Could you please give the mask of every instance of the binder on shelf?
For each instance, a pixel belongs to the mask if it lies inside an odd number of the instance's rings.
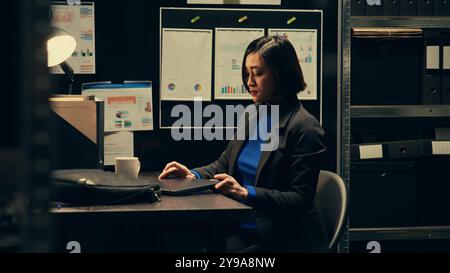
[[[420,154],[424,156],[435,156],[450,155],[450,140],[420,140],[419,143]]]
[[[420,86],[421,82],[423,57],[420,53],[423,47],[422,29],[416,35],[416,29],[404,28],[401,30],[409,32],[404,35],[393,36],[392,28],[379,28],[381,36],[375,35],[369,39],[359,36],[353,36],[352,43],[351,57],[352,61],[351,71],[352,75],[351,88],[352,91],[351,98],[352,105],[414,105],[420,104]],[[391,35],[389,39],[385,39],[386,35]],[[358,29],[354,28],[353,32],[355,33]]]
[[[445,74],[450,75],[450,32],[443,32],[441,33],[442,41],[441,45],[442,47],[442,69],[443,74]]]
[[[431,147],[432,155],[450,155],[450,140],[432,140],[431,143]]]
[[[440,80],[440,76],[438,75],[426,75],[423,77],[422,92],[422,104],[428,104],[433,105],[440,104],[441,100],[441,94],[440,87],[441,89]]]
[[[354,16],[365,16],[366,14],[366,0],[351,0],[351,15]]]
[[[418,144],[418,140],[405,140],[403,141],[396,141],[373,143],[355,144],[351,145],[351,157],[352,161],[355,161],[371,159],[390,159],[413,158],[420,156]]]
[[[446,105],[450,104],[450,31],[446,31],[441,33],[442,58],[441,83],[441,99],[442,104]]]
[[[434,131],[435,137],[434,139],[439,140],[450,140],[450,127],[437,127],[433,129],[435,130]]]
[[[415,163],[407,161],[405,162],[351,162],[351,181],[350,194],[352,198],[350,211],[351,227],[402,227],[413,226],[416,224],[415,211]]]
[[[442,104],[449,105],[450,105],[450,75],[443,75],[442,78],[441,88],[442,100]]]
[[[370,16],[381,16],[383,15],[383,11],[382,0],[366,0],[366,7],[367,15]]]
[[[400,0],[400,15],[403,16],[413,16],[417,15],[417,2],[418,0]],[[421,1],[423,1],[424,0],[419,0]]]
[[[440,66],[440,46],[441,42],[440,33],[438,30],[424,30],[424,43],[425,41],[424,50],[424,54],[425,74],[435,74],[439,72]]]
[[[384,0],[383,5],[383,15],[386,16],[396,16],[400,15],[400,1],[398,0]]]
[[[437,16],[450,16],[450,1],[446,0],[434,0],[434,15]]]
[[[410,141],[400,141],[390,142],[386,143],[388,151],[388,157],[392,159],[405,158],[409,158],[418,157],[419,155],[418,143],[417,140],[412,140]]]
[[[420,16],[433,16],[434,14],[434,1],[436,0],[418,0],[417,5],[417,15]]]
[[[450,198],[448,198],[450,187],[449,179],[450,175],[449,160],[446,158],[439,158],[427,158],[423,160],[417,161],[416,169],[417,171],[415,176],[416,180],[416,219],[417,225],[428,226],[450,226],[450,214],[447,212],[450,207]]]

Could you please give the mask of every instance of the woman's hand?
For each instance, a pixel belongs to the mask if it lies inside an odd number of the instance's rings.
[[[227,174],[223,173],[222,174],[218,174],[214,176],[214,179],[221,181],[215,185],[216,190],[225,195],[227,195],[231,197],[236,200],[243,202],[247,200],[248,192],[246,188],[241,186],[233,177]]]
[[[179,163],[175,161],[174,161],[167,164],[159,176],[158,179],[162,179],[167,178],[170,176],[177,178],[181,178],[194,179],[195,175],[192,173],[190,171],[186,166]]]

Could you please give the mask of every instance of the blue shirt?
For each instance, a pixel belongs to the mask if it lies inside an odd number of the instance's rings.
[[[237,160],[238,179],[247,190],[248,194],[246,202],[249,205],[251,205],[256,195],[255,187],[256,178],[256,174],[261,155],[261,144],[262,142],[259,138],[255,140],[248,140],[244,145]],[[251,229],[256,229],[256,224],[254,219],[251,219],[242,223],[241,222],[241,227]]]
[[[236,179],[247,189],[248,193],[246,204],[251,205],[255,196],[256,196],[255,185],[256,173],[260,158],[261,152],[260,146],[262,142],[259,138],[256,140],[248,140],[244,145],[237,160],[237,168],[239,173]],[[252,219],[241,223],[241,227],[246,228],[253,229],[257,228],[254,219]],[[190,171],[198,178],[202,178],[200,174],[194,170]]]
[[[247,189],[248,193],[246,204],[251,205],[256,195],[255,186],[256,178],[256,174],[260,159],[261,155],[261,146],[264,142],[259,136],[258,127],[255,127],[255,129],[252,133],[251,137],[245,143],[238,157],[237,161],[238,177],[235,178]],[[254,219],[243,222],[240,227],[252,229],[256,228],[256,224]],[[190,170],[197,178],[201,178],[201,175],[196,170]],[[270,130],[271,126],[270,122],[266,119],[261,119],[268,122],[267,129]],[[257,136],[255,140],[255,135]]]

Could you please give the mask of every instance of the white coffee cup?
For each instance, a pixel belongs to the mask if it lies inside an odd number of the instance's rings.
[[[118,174],[135,178],[137,178],[140,170],[141,165],[139,160],[138,157],[116,157],[115,160],[115,173]]]

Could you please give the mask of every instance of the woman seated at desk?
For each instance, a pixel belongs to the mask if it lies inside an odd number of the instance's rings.
[[[242,69],[243,82],[255,105],[279,105],[279,124],[278,148],[273,151],[261,151],[260,147],[263,142],[259,136],[253,141],[251,137],[245,141],[231,140],[226,149],[216,161],[206,166],[190,170],[189,168],[177,162],[171,162],[166,165],[159,178],[170,177],[216,179],[220,181],[215,187],[221,193],[250,206],[254,209],[253,218],[246,222],[227,239],[227,247],[229,252],[326,252],[328,248],[324,223],[314,201],[319,172],[321,168],[321,161],[326,150],[323,139],[324,131],[314,116],[309,113],[297,98],[297,93],[305,89],[306,85],[296,53],[292,45],[286,38],[279,36],[265,36],[252,41],[245,51]]]

